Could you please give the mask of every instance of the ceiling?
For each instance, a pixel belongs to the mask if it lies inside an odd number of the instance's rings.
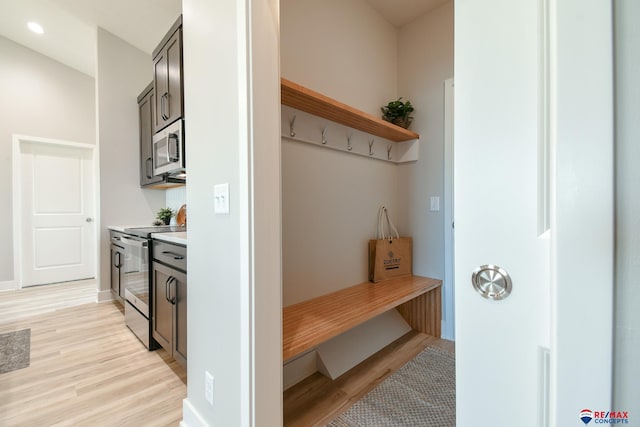
[[[365,0],[369,5],[380,13],[389,22],[396,27],[400,28],[431,10],[451,0]]]
[[[150,54],[181,12],[181,0],[0,0],[0,35],[63,63],[88,75],[95,76],[96,50],[96,28],[101,27],[143,51]],[[28,30],[26,24],[30,21],[36,21],[44,28],[45,34],[38,35]]]
[[[95,76],[96,52],[96,28],[101,27],[143,51],[150,54],[180,13],[182,0],[0,0],[0,35],[5,37],[91,76]],[[365,0],[369,5],[380,13],[394,26],[400,27],[449,0]],[[42,25],[45,31],[44,35],[38,35],[28,30],[26,24],[30,21],[35,21]]]

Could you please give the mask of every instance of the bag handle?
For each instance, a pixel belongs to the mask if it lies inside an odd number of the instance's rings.
[[[383,205],[379,207],[378,220],[378,239],[385,239],[384,224],[385,217],[387,222],[389,231],[389,239],[392,239],[392,230],[398,239],[400,238],[399,234],[395,226],[392,222],[389,217],[387,208]]]

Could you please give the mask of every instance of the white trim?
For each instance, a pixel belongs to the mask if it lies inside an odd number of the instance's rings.
[[[114,300],[113,294],[112,293],[110,289],[106,290],[99,290],[98,288],[97,293],[97,302],[99,303],[106,302]]]
[[[17,290],[18,288],[16,282],[12,280],[8,281],[6,281],[0,282],[0,291],[2,291]]]
[[[180,427],[209,427],[209,425],[201,415],[197,411],[186,397],[183,401],[183,419],[180,423]]]
[[[318,371],[317,366],[317,351],[314,349],[300,356],[298,356],[286,362],[283,367],[283,391],[284,391],[311,375]]]
[[[22,289],[22,223],[21,206],[22,202],[21,195],[21,176],[22,170],[21,166],[20,149],[22,143],[32,143],[46,145],[55,145],[65,147],[90,150],[95,168],[96,160],[97,146],[92,144],[38,137],[19,134],[12,134],[12,223],[14,268],[13,274],[14,289]],[[99,246],[97,246],[95,255],[93,276],[96,277],[97,289],[99,289],[98,260]],[[94,170],[94,210],[96,214],[98,213],[95,203],[99,198],[97,191],[99,188],[97,183],[98,171]],[[99,221],[95,222],[96,241],[99,243]]]
[[[454,243],[455,239],[454,222],[454,150],[454,78],[444,80],[444,204],[443,208],[444,234],[444,271],[442,327],[442,338],[453,340],[455,336],[454,269]]]
[[[553,0],[550,5],[551,31],[550,117],[551,147],[551,333],[550,414],[552,427],[576,424],[577,412],[583,408],[611,408],[612,389],[613,281],[614,202],[613,81],[612,2],[584,2],[580,0]],[[579,11],[580,20],[574,19]]]

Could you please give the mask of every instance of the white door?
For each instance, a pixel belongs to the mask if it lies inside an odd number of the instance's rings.
[[[91,149],[80,147],[20,140],[20,156],[21,240],[22,244],[21,257],[22,286],[27,286],[91,278],[95,276],[94,182],[93,153]]]
[[[609,411],[611,387],[612,207],[611,2],[585,2],[581,0],[500,0],[458,1],[455,10],[455,284],[457,399],[457,425],[462,426],[581,426],[581,410]],[[472,273],[487,264],[503,268],[485,267],[477,276],[479,289],[504,299],[485,298],[472,285]],[[510,277],[511,294],[499,294]]]

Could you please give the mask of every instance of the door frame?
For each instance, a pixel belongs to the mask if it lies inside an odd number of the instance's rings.
[[[443,209],[444,233],[444,271],[443,304],[442,337],[451,340],[455,340],[455,258],[454,247],[455,243],[454,216],[454,112],[454,78],[449,78],[443,82],[444,92],[444,205]]]
[[[12,228],[13,235],[14,275],[12,290],[18,290],[22,288],[22,217],[21,213],[22,199],[21,189],[22,185],[22,173],[21,150],[22,145],[27,143],[81,149],[88,150],[92,160],[94,171],[92,184],[93,189],[94,215],[96,225],[94,229],[94,273],[97,289],[99,289],[98,267],[100,243],[100,221],[99,214],[100,210],[99,199],[99,159],[97,155],[97,146],[92,144],[23,135],[13,133],[12,138]]]

